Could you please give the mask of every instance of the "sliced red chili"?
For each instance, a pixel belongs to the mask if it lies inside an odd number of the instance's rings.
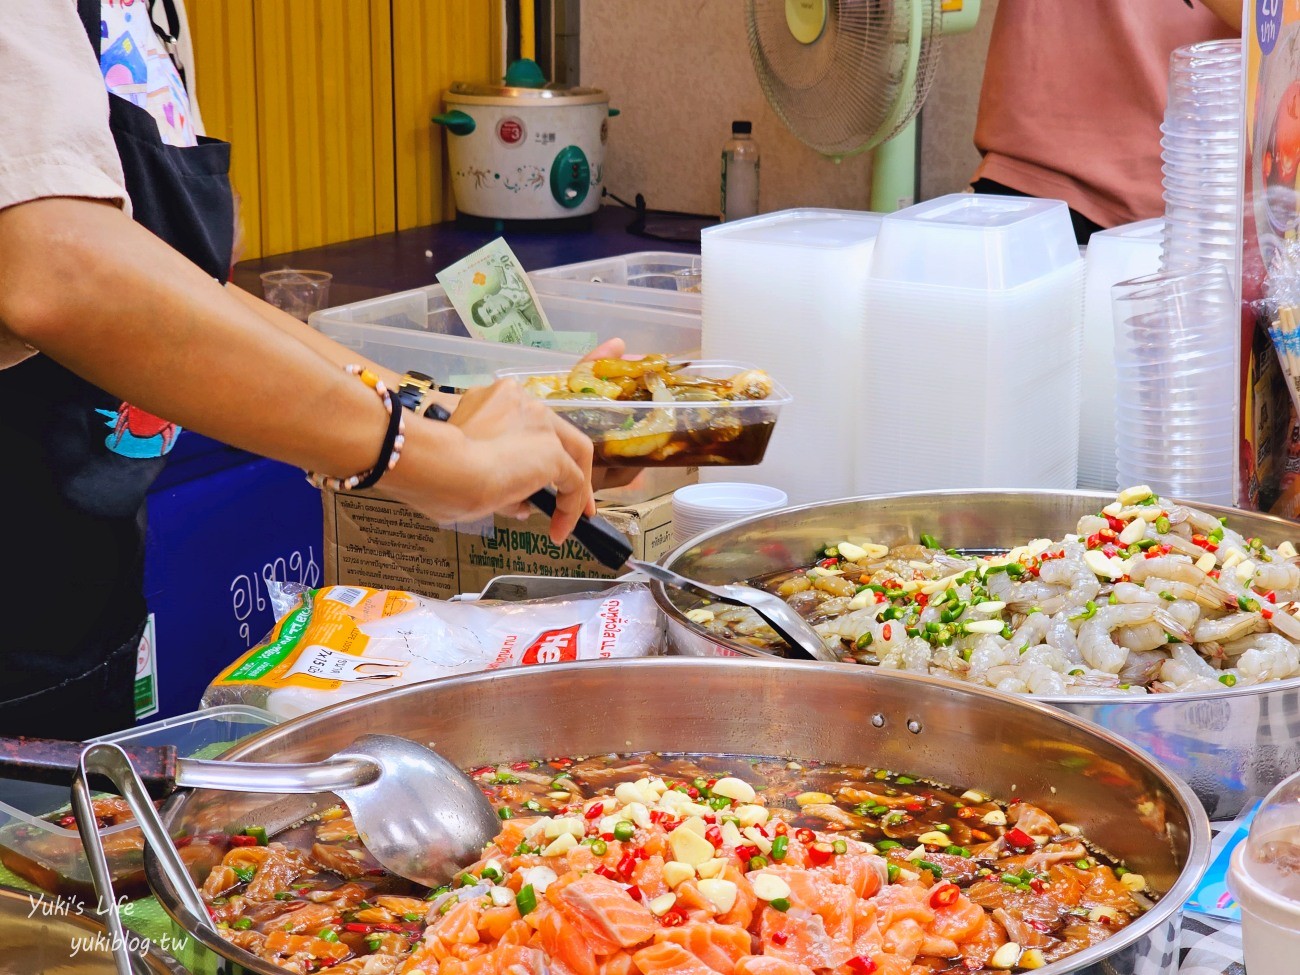
[[[723,840],[720,828],[715,825],[709,827],[705,833],[705,839],[709,841],[715,848],[721,847]]]
[[[231,846],[240,847],[245,847],[258,845],[256,837],[240,834],[229,836],[229,842]]]
[[[495,768],[491,766],[483,766],[473,770],[470,774],[473,777],[477,777],[491,773],[495,773]]]
[[[816,842],[816,835],[811,829],[805,828],[798,828],[795,833],[795,839],[802,843],[809,844]]]
[[[734,855],[746,863],[752,858],[759,855],[760,851],[758,847],[753,845],[742,845],[735,848]]]
[[[877,970],[878,965],[874,960],[867,956],[856,956],[847,960],[846,965],[857,975],[870,975]]]
[[[637,863],[636,858],[629,853],[625,853],[620,859],[617,866],[617,873],[623,876],[630,876]]]
[[[643,899],[643,892],[639,886],[634,885],[627,888],[626,892],[634,901],[641,902]]]
[[[604,809],[604,803],[595,803],[586,810],[584,814],[585,819],[590,820],[594,820],[600,817]]]
[[[1042,893],[1045,887],[1045,886],[1042,880],[1038,878],[1034,878],[1029,884],[1030,888],[1036,893]]]
[[[343,929],[347,932],[365,934],[370,933],[374,930],[375,926],[369,923],[351,922],[343,925]]]
[[[809,862],[815,866],[827,863],[831,858],[834,852],[834,848],[829,843],[820,842],[812,844],[808,849],[808,854]]]
[[[929,899],[930,906],[937,909],[951,906],[957,902],[960,895],[960,889],[953,883],[941,883],[932,889]]]
[[[521,761],[512,764],[510,767],[513,771],[524,771],[530,769],[530,763],[526,761]]]
[[[607,879],[616,880],[618,879],[618,875],[614,870],[603,864],[601,864],[594,869],[594,873]]]
[[[785,945],[789,936],[784,932],[778,931],[772,933],[771,937],[774,944],[779,945]]]
[[[687,921],[686,914],[675,908],[661,916],[659,920],[662,925],[668,927],[674,927],[683,925]]]
[[[1106,519],[1110,529],[1116,533],[1121,533],[1127,527],[1127,523],[1120,519],[1116,516],[1107,514]]]
[[[1034,839],[1016,826],[1005,833],[1004,837],[1009,845],[1019,848],[1031,848],[1035,846]]]
[[[889,642],[892,638],[892,625],[889,623],[885,623],[881,630],[882,641]]]

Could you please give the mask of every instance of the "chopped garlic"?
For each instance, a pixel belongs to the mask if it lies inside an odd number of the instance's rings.
[[[583,821],[575,817],[560,817],[548,821],[545,825],[544,835],[549,839],[554,839],[567,833],[572,835],[576,838],[581,838],[585,832]]]
[[[830,804],[834,802],[834,798],[828,794],[820,792],[804,792],[796,796],[796,802],[801,807],[816,804]]]
[[[1222,565],[1223,569],[1230,569],[1242,562],[1245,557],[1243,553],[1237,549],[1232,549],[1222,561]]]
[[[664,880],[670,888],[675,888],[684,881],[694,879],[696,874],[694,866],[685,862],[674,860],[669,860],[664,864],[663,871]]]
[[[647,805],[638,802],[628,803],[625,811],[632,822],[637,826],[643,828],[648,828],[652,822]]]
[[[1084,552],[1084,562],[1097,576],[1112,579],[1120,578],[1124,573],[1118,564],[1118,560],[1106,556],[1102,551],[1093,549]]]
[[[732,800],[737,803],[752,803],[756,797],[756,792],[750,784],[739,778],[728,776],[716,780],[711,790],[714,795],[721,796]]]
[[[1146,881],[1144,876],[1140,874],[1130,872],[1119,878],[1122,886],[1127,890],[1131,892],[1142,892],[1146,887]]]
[[[989,962],[991,967],[1002,969],[1010,969],[1015,967],[1020,958],[1022,950],[1020,945],[1015,942],[1007,942],[996,950]]]
[[[1235,571],[1238,582],[1244,585],[1249,583],[1253,579],[1257,566],[1251,559],[1245,559],[1236,565]]]
[[[550,885],[558,879],[556,872],[547,866],[525,867],[520,871],[525,885],[532,885],[536,893],[541,894],[545,892]]]
[[[1006,813],[999,809],[995,809],[983,816],[981,822],[987,825],[1004,826],[1007,822]]]
[[[1104,906],[1099,906],[1092,909],[1088,916],[1091,921],[1098,922],[1114,923],[1120,920],[1120,916],[1119,912],[1112,908]]]
[[[493,904],[497,907],[506,907],[515,903],[516,894],[507,887],[493,886],[489,891],[489,896]]]
[[[728,821],[721,826],[720,830],[724,845],[731,847],[743,845],[744,841],[739,829],[734,822]]]
[[[987,614],[997,613],[1004,609],[1007,604],[1003,601],[994,600],[978,603],[973,607],[976,611]]]
[[[676,895],[672,893],[666,893],[649,901],[647,906],[651,913],[657,917],[662,916],[668,912],[676,903]]]
[[[614,794],[616,799],[623,804],[629,804],[633,802],[639,802],[643,803],[656,801],[657,796],[647,795],[648,790],[632,782],[622,782],[616,787]]]
[[[753,876],[752,884],[755,895],[761,900],[770,901],[782,898],[788,898],[791,892],[789,885],[781,878],[773,874],[761,871]]]
[[[719,856],[700,864],[696,867],[696,871],[699,876],[704,879],[716,878],[725,871],[727,864],[727,860]]]
[[[1147,498],[1152,496],[1154,492],[1148,485],[1140,485],[1127,488],[1118,492],[1117,499],[1118,503],[1125,506],[1134,504]]]
[[[1207,551],[1203,555],[1199,557],[1195,564],[1197,568],[1203,572],[1209,572],[1216,566],[1217,559],[1215,554]]]
[[[1277,546],[1276,550],[1279,556],[1283,558],[1293,558],[1297,556],[1297,551],[1293,543],[1288,540],[1285,540]]]
[[[938,830],[934,830],[922,834],[918,837],[918,841],[922,844],[929,846],[940,846],[945,847],[951,844],[951,839],[944,833]]]
[[[742,826],[749,827],[759,826],[767,822],[769,818],[769,812],[764,806],[756,805],[738,805],[734,811]]]
[[[696,816],[691,816],[683,821],[679,829],[683,828],[691,831],[702,837],[704,836],[708,828],[708,824],[702,817]]]
[[[754,826],[744,827],[742,831],[743,836],[751,842],[754,846],[758,847],[762,854],[767,855],[770,851],[772,847],[772,843],[761,830]]]
[[[687,611],[686,615],[687,619],[697,624],[706,625],[714,621],[715,617],[714,613],[706,609],[701,608],[698,608]]]
[[[715,851],[713,845],[701,835],[683,825],[668,834],[668,842],[675,859],[696,867],[712,859]]]
[[[981,803],[989,801],[989,797],[975,790],[968,790],[962,794],[961,799],[966,802]]]
[[[542,850],[542,855],[546,857],[551,857],[560,856],[575,848],[578,844],[577,839],[570,833],[563,833]]]
[[[986,619],[982,620],[976,620],[967,622],[963,624],[966,631],[971,633],[990,634],[1001,633],[1005,624],[999,619]]]
[[[1021,956],[1018,965],[1021,969],[1032,970],[1044,967],[1047,963],[1044,955],[1041,949],[1033,948],[1025,951]]]
[[[701,892],[707,900],[711,902],[718,911],[724,914],[730,910],[735,903],[738,891],[735,883],[726,879],[710,878],[701,880],[698,885]]]
[[[867,550],[850,542],[840,542],[837,546],[841,557],[851,562],[860,563],[867,558]]]
[[[1134,518],[1118,535],[1118,541],[1125,546],[1131,545],[1145,537],[1148,525],[1145,519],[1139,516]]]
[[[1072,836],[1080,836],[1082,831],[1081,828],[1076,825],[1067,823],[1061,823],[1060,826],[1062,833]]]

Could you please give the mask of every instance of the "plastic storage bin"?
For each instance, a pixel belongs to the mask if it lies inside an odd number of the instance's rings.
[[[0,792],[11,801],[0,801],[0,864],[23,880],[56,894],[93,897],[93,885],[75,822],[66,828],[43,818],[52,813],[69,814],[70,788],[0,782]],[[276,717],[259,708],[233,705],[188,714],[95,739],[129,747],[173,745],[181,757],[215,757],[239,741],[278,723]],[[128,821],[102,830],[117,895],[132,897],[147,893],[143,869],[142,838],[137,827]]]
[[[649,306],[697,314],[702,311],[702,258],[697,255],[668,252],[646,251],[529,272],[530,278],[539,295],[559,295],[590,300]]]
[[[311,324],[328,337],[395,371],[419,370],[433,376],[443,389],[457,390],[491,383],[498,370],[566,370],[576,357],[569,353],[472,339],[440,285],[436,285],[328,309],[311,315]],[[594,333],[598,342],[619,336],[626,341],[628,353],[695,356],[701,347],[700,315],[643,305],[625,305],[552,294],[538,295],[542,308],[554,330]]]

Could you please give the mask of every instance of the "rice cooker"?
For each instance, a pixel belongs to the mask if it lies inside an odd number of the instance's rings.
[[[610,117],[619,114],[608,106],[608,94],[596,88],[518,84],[518,72],[510,72],[504,85],[457,83],[444,93],[445,112],[432,120],[447,129],[449,158],[455,204],[460,212],[478,217],[507,220],[537,220],[571,218],[596,212],[602,195],[604,155]]]

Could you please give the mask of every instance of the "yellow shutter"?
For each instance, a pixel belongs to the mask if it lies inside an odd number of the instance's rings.
[[[452,81],[500,78],[501,0],[189,0],[188,9],[194,45],[199,99],[209,134],[232,142],[232,181],[243,198],[244,258],[269,255],[446,220],[454,215],[441,132],[428,119],[441,109],[441,93]]]

